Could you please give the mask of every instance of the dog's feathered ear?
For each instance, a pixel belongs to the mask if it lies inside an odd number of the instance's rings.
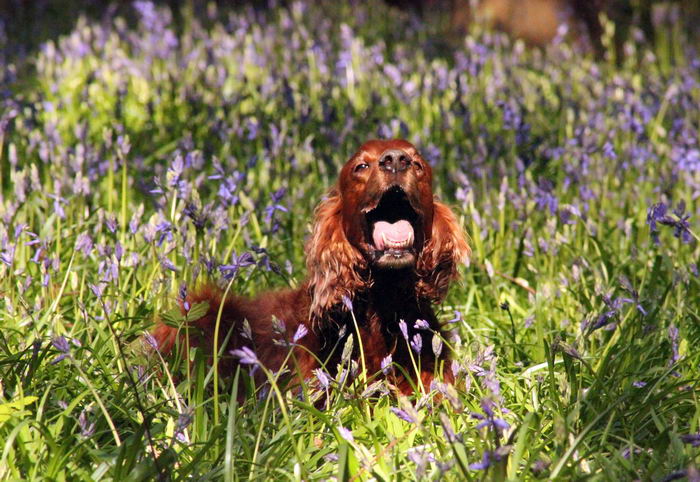
[[[359,251],[350,244],[343,229],[342,214],[342,199],[337,189],[333,189],[316,209],[315,220],[311,237],[306,247],[306,262],[309,279],[309,288],[311,296],[311,317],[318,320],[325,311],[337,304],[342,302],[344,295],[351,299],[354,293],[366,285],[358,271],[366,267],[366,263]]]
[[[462,263],[467,262],[471,253],[465,234],[451,209],[441,202],[433,201],[433,208],[434,212],[430,238],[422,249],[417,264],[417,271],[419,279],[417,286],[418,297],[427,298],[433,302],[441,302],[447,293],[450,282],[458,277],[457,267]]]

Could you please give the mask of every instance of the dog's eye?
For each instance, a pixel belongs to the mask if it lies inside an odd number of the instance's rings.
[[[423,166],[420,162],[416,161],[414,162],[413,163],[414,167],[418,169],[419,170],[423,170]]]
[[[354,172],[358,172],[365,169],[369,168],[369,165],[366,163],[361,163],[357,165],[356,165],[354,169]]]

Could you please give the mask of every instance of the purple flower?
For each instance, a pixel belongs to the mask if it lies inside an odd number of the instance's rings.
[[[459,377],[459,375],[465,371],[464,367],[456,360],[452,360],[450,369],[455,379]]]
[[[670,359],[670,364],[674,364],[680,359],[679,348],[679,331],[677,327],[673,324],[671,324],[668,329],[668,335],[671,342],[672,354],[671,361]]]
[[[272,204],[265,208],[265,212],[264,221],[269,225],[276,211],[288,212],[288,209],[280,204],[279,203],[282,198],[286,192],[286,188],[281,188],[275,192],[271,196],[272,200]]]
[[[509,424],[502,419],[496,417],[493,409],[496,403],[490,398],[485,398],[481,400],[481,405],[484,415],[477,413],[472,413],[471,417],[480,421],[476,428],[479,429],[486,428],[490,428],[498,433],[509,428]]]
[[[320,368],[318,369],[314,369],[313,372],[322,387],[325,389],[329,388],[330,384],[330,380],[326,373],[321,369]]]
[[[427,446],[423,445],[423,446],[409,448],[407,452],[408,457],[416,466],[415,476],[416,480],[420,480],[424,478],[428,462],[436,462],[435,458],[428,450]]]
[[[668,206],[662,202],[654,204],[648,209],[646,222],[650,227],[652,238],[656,244],[659,244],[657,223],[664,225],[669,226],[674,228],[674,236],[680,239],[684,243],[689,243],[691,240],[691,235],[690,226],[688,221],[690,214],[685,214],[685,204],[682,200],[673,211],[675,219],[668,214]]]
[[[353,310],[353,305],[352,301],[348,296],[344,295],[342,297],[342,301],[344,305],[348,310],[352,312]]]
[[[456,310],[454,312],[454,317],[450,320],[447,321],[447,323],[451,323],[449,324],[456,323],[462,321],[462,314],[460,311]]]
[[[239,200],[239,196],[234,193],[237,188],[237,183],[236,179],[231,177],[226,177],[219,186],[218,195],[223,202],[224,206],[233,206],[237,204]]]
[[[351,431],[341,426],[338,426],[338,431],[341,437],[347,441],[351,443],[354,442],[354,438]]]
[[[145,25],[151,26],[159,22],[158,15],[156,11],[154,3],[150,1],[144,1],[140,0],[133,3],[133,7],[135,8]]]
[[[229,280],[234,278],[240,269],[255,264],[254,259],[251,253],[247,252],[242,253],[239,257],[235,252],[232,255],[232,263],[227,265],[223,265],[219,266],[219,269],[225,279]]]
[[[103,295],[104,290],[104,286],[102,282],[97,284],[88,284],[89,287],[95,296],[99,299],[101,299]]]
[[[7,248],[0,253],[0,261],[8,266],[12,266],[14,260],[15,248],[15,244],[10,244]]]
[[[63,336],[59,336],[52,339],[52,344],[56,350],[57,350],[61,353],[51,362],[52,365],[58,363],[64,359],[71,356],[70,351],[70,345],[67,339]]]
[[[182,301],[185,312],[189,312],[190,306],[189,302],[187,300],[187,287],[186,283],[182,283],[178,291],[178,296],[181,301]]]
[[[693,447],[700,447],[700,432],[698,433],[681,435],[681,439],[683,443],[689,444]]]
[[[67,200],[59,195],[55,195],[49,194],[48,196],[54,200],[54,209],[57,216],[62,219],[65,219],[65,212],[63,208],[63,205],[67,204]]]
[[[187,442],[185,435],[185,431],[189,426],[192,422],[193,418],[192,414],[190,410],[186,410],[185,412],[179,413],[175,429],[174,436],[179,442],[183,443]]]
[[[413,414],[410,414],[408,411],[400,409],[396,407],[391,407],[390,410],[399,418],[411,424],[415,424],[417,420],[417,413],[415,413],[415,410],[412,410]]]
[[[420,354],[422,347],[422,338],[420,334],[416,333],[413,337],[411,342],[410,343],[412,349],[418,354]]]
[[[308,329],[304,324],[300,324],[297,329],[293,337],[293,343],[296,343],[308,334]]]
[[[240,349],[236,349],[229,352],[234,356],[238,358],[241,364],[250,365],[258,365],[259,361],[255,353],[248,347],[245,346]]]
[[[338,455],[333,453],[329,453],[324,456],[324,460],[327,462],[331,463],[335,463],[339,460],[339,456]]]
[[[170,271],[177,272],[178,268],[166,257],[162,257],[161,259],[160,257],[160,263],[163,268]]]
[[[470,470],[486,470],[490,467],[491,463],[491,452],[485,451],[480,462],[476,462],[469,465]]]
[[[382,372],[385,376],[389,374],[392,370],[393,369],[392,364],[393,363],[391,353],[381,360],[381,368]]]
[[[646,223],[649,225],[652,232],[656,232],[658,229],[656,223],[660,221],[665,218],[668,209],[665,203],[661,203],[654,204],[648,209]]]
[[[536,190],[534,199],[538,209],[543,210],[548,209],[551,214],[555,214],[558,208],[558,199],[553,193],[554,187],[551,181],[544,179],[539,184]]]
[[[157,350],[158,350],[158,343],[154,336],[149,333],[146,333],[142,336],[145,338],[143,338],[147,345],[151,347],[152,349]]]
[[[427,330],[430,329],[429,324],[426,320],[420,319],[419,319],[414,323],[414,328],[423,330]]]
[[[78,418],[78,424],[80,428],[80,435],[85,438],[89,438],[93,436],[95,432],[95,423],[89,421],[88,416],[89,410],[84,408],[81,412]]]
[[[111,233],[115,233],[116,232],[118,227],[118,223],[115,215],[111,214],[110,214],[106,216],[105,222],[106,226]]]
[[[615,151],[614,147],[610,141],[606,141],[606,142],[603,147],[602,152],[603,150],[603,155],[611,159],[617,159],[617,155]]]
[[[208,219],[204,211],[197,207],[196,203],[188,202],[183,210],[183,214],[192,220],[193,225],[199,230],[201,230],[205,227],[207,219]]]
[[[405,340],[408,340],[408,335],[407,326],[404,320],[400,320],[399,323],[399,327],[402,334]]]
[[[170,243],[173,239],[173,228],[171,223],[167,221],[162,221],[155,226],[155,232],[160,234],[159,239],[156,246],[161,246],[166,239]]]

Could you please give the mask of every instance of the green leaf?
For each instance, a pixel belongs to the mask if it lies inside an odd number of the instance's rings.
[[[204,301],[202,302],[196,303],[192,305],[189,311],[184,319],[189,322],[199,320],[209,312],[210,305],[209,302]]]
[[[175,307],[165,312],[160,315],[165,324],[176,328],[180,327],[186,318],[182,313],[180,307]]]
[[[31,404],[39,398],[35,396],[26,396],[18,400],[0,405],[0,424],[1,424],[10,419],[14,415],[18,415],[22,414],[25,406]]]

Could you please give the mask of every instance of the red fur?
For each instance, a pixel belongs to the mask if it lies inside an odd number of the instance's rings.
[[[432,350],[432,333],[443,333],[430,304],[443,300],[449,284],[457,277],[457,265],[471,254],[464,235],[450,208],[432,198],[432,170],[412,145],[403,140],[367,141],[343,167],[337,184],[317,208],[313,232],[306,249],[308,278],[299,288],[264,293],[252,299],[232,295],[222,301],[223,293],[218,288],[207,286],[194,290],[186,299],[192,305],[202,302],[209,303],[208,312],[188,327],[189,341],[183,331],[161,323],[152,332],[162,352],[171,352],[177,343],[200,347],[211,355],[214,345],[216,321],[221,307],[218,341],[228,340],[219,362],[219,370],[224,374],[233,372],[238,362],[230,351],[244,347],[252,348],[261,362],[272,371],[280,370],[287,359],[287,368],[302,380],[312,377],[312,370],[323,366],[330,374],[335,375],[345,341],[341,334],[356,336],[353,315],[359,327],[368,375],[381,374],[381,361],[389,355],[403,370],[395,370],[390,378],[402,393],[410,393],[417,384],[429,385],[434,375],[442,371],[450,356],[447,348],[436,358]],[[365,216],[378,205],[383,195],[398,186],[405,195],[400,202],[409,203],[417,217],[412,221],[415,237],[412,257],[400,253],[401,266],[387,265],[377,253],[367,232],[372,229]],[[422,351],[413,357],[420,370],[420,378],[416,375],[409,347],[399,328],[400,319],[408,326],[409,340],[418,335],[422,340]],[[400,149],[409,161],[401,165],[403,169],[387,169],[379,160],[390,149]],[[287,357],[288,349],[275,342],[276,338],[292,339],[301,323],[309,330],[294,349],[293,357]],[[284,321],[286,333],[280,334],[273,329],[273,318]],[[243,336],[243,320],[247,320],[252,332],[252,341]],[[431,330],[421,330],[414,327],[417,320],[427,320]],[[353,358],[359,361],[359,345],[355,338]],[[449,370],[443,370],[443,380],[452,381]],[[353,303],[352,316],[343,300]],[[402,209],[395,202],[388,211]]]

